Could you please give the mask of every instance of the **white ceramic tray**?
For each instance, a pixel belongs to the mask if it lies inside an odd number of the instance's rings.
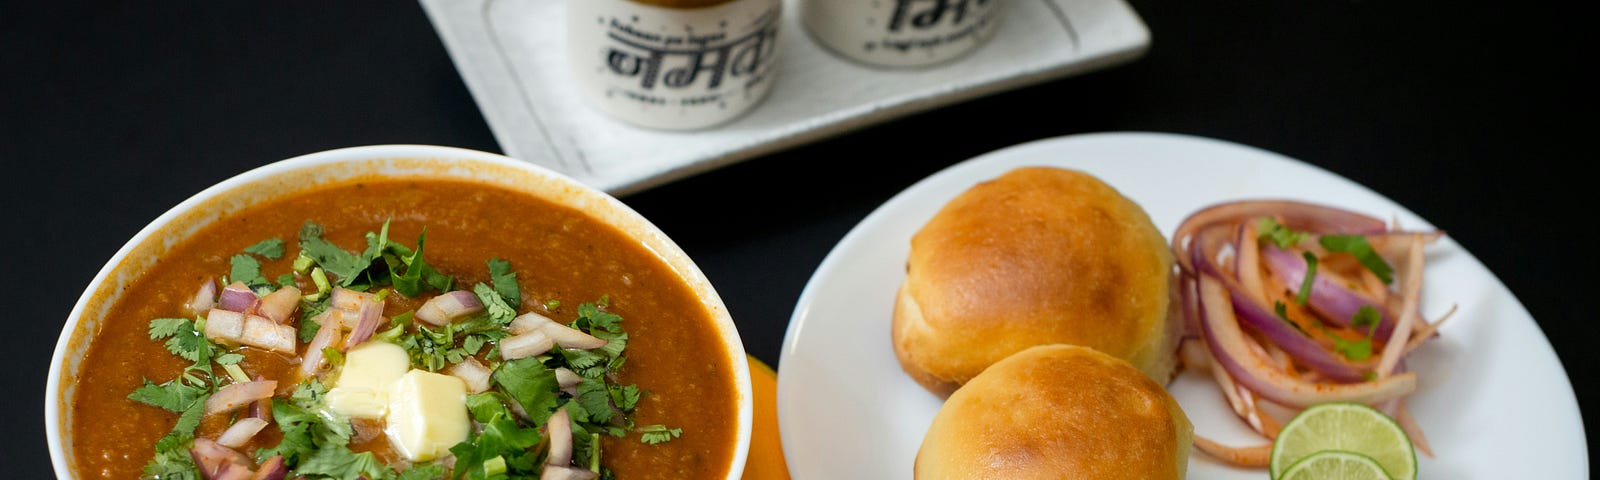
[[[1151,42],[1148,29],[1124,0],[1012,0],[995,37],[968,56],[927,69],[897,70],[873,68],[836,57],[811,39],[796,19],[797,0],[788,0],[780,36],[778,78],[770,97],[741,118],[711,129],[692,132],[655,131],[626,125],[587,107],[569,80],[564,56],[565,10],[562,0],[420,0],[506,155],[562,172],[613,194],[622,195],[871,124],[989,94],[1113,65],[1140,57]]]

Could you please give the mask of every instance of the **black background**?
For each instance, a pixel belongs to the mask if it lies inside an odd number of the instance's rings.
[[[1444,228],[1517,294],[1555,346],[1585,410],[1595,409],[1596,351],[1596,203],[1587,168],[1593,163],[1594,101],[1594,38],[1584,16],[1539,2],[1246,1],[1199,2],[1130,0],[1153,32],[1152,50],[1132,64],[978,99],[749,161],[622,198],[674,238],[700,265],[726,301],[752,354],[776,364],[786,322],[809,274],[849,228],[900,189],[953,163],[1016,143],[1068,134],[1120,130],[1160,131],[1209,136],[1281,152],[1360,182]],[[41,417],[46,373],[53,345],[72,305],[99,268],[131,235],[173,205],[216,182],[259,165],[319,150],[367,144],[422,143],[501,152],[419,4],[408,2],[43,2],[0,1],[0,161],[4,161],[3,309],[0,357],[4,478],[45,478],[51,475]],[[1528,398],[1526,408],[1539,408],[1544,399]]]

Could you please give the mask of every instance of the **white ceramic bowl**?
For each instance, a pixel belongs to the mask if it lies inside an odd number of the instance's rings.
[[[68,448],[71,422],[69,404],[83,360],[105,314],[118,299],[123,286],[131,284],[165,250],[212,223],[263,200],[351,178],[378,175],[397,178],[445,178],[475,181],[532,195],[585,212],[636,239],[662,259],[692,288],[711,317],[726,347],[724,353],[734,369],[738,407],[737,444],[727,478],[738,479],[745,465],[752,424],[752,389],[745,352],[735,326],[711,284],[680,247],[646,219],[615,198],[553,171],[498,155],[455,148],[413,145],[387,145],[348,148],[315,153],[272,163],[235,176],[188,198],[150,223],[126,243],[96,275],[71,311],[55,348],[48,379],[45,403],[45,422],[52,462],[59,479],[77,478]]]

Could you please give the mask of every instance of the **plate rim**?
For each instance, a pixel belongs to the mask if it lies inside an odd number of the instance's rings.
[[[807,310],[817,299],[820,278],[833,272],[850,247],[861,242],[860,237],[877,224],[884,222],[883,218],[905,208],[902,204],[924,195],[924,190],[935,189],[950,176],[1035,149],[1061,148],[1055,145],[1089,142],[1116,141],[1198,145],[1208,147],[1238,149],[1323,174],[1328,179],[1362,191],[1394,207],[1396,213],[1412,217],[1426,227],[1431,224],[1402,204],[1365,185],[1314,164],[1255,146],[1205,136],[1152,131],[1108,131],[1066,135],[1033,140],[986,152],[952,164],[916,181],[876,207],[852,227],[832,248],[809,277],[797,301],[786,329],[780,354],[777,396],[779,426],[786,458],[800,458],[792,449],[799,448],[799,439],[793,437],[792,430],[782,428],[790,414],[792,380],[786,385],[784,364],[796,354],[806,321]],[[1503,293],[1508,307],[1520,314],[1518,320],[1525,320],[1537,345],[1543,347],[1534,353],[1547,354],[1559,369],[1552,374],[1561,381],[1555,387],[1565,393],[1553,407],[1565,410],[1558,418],[1570,413],[1577,438],[1584,443],[1578,447],[1577,469],[1586,478],[1589,470],[1587,437],[1582,420],[1582,412],[1566,366],[1538,322],[1500,278],[1468,250],[1446,237],[1462,257],[1484,273],[1496,293]],[[801,478],[796,462],[790,462],[791,475]],[[975,178],[962,183],[974,183],[984,180]]]

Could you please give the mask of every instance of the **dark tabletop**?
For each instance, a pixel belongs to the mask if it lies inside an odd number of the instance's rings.
[[[752,160],[622,198],[676,240],[703,269],[725,299],[751,354],[776,365],[787,321],[806,280],[835,243],[863,217],[902,188],[951,164],[1016,143],[1074,133],[1133,130],[1194,134],[1257,146],[1317,165],[1374,189],[1441,227],[1499,277],[1529,310],[1558,352],[1585,411],[1600,406],[1591,386],[1597,379],[1596,255],[1595,188],[1579,168],[1593,162],[1594,76],[1581,74],[1597,46],[1583,16],[1538,2],[1251,1],[1205,2],[1131,0],[1154,34],[1150,53],[1130,64],[970,101]],[[50,477],[42,414],[46,368],[63,322],[85,285],[127,239],[162,212],[215,182],[272,161],[336,147],[390,143],[436,144],[502,152],[419,5],[411,2],[0,2],[0,159],[5,166],[3,254],[5,298],[0,464],[7,479]]]

